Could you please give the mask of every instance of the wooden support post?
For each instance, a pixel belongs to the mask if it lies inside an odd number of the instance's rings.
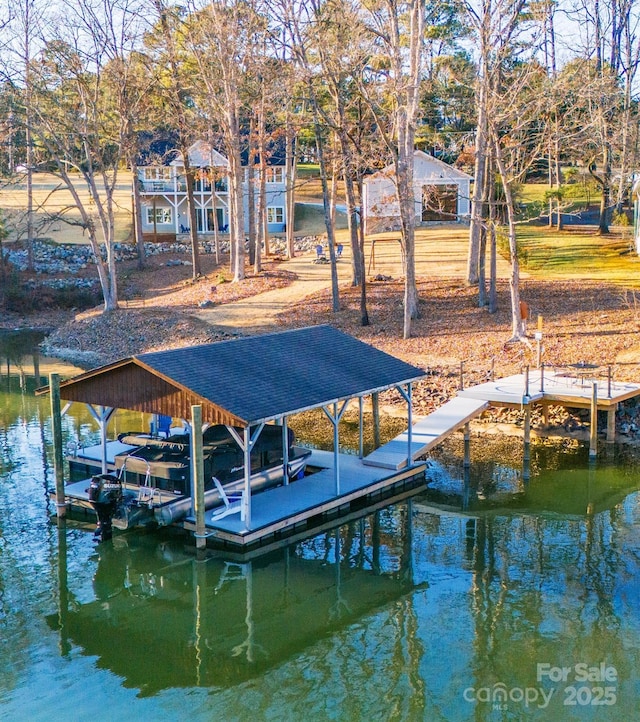
[[[545,402],[542,407],[543,413],[543,425],[545,429],[549,427],[549,405]]]
[[[246,528],[250,528],[251,522],[251,452],[252,446],[251,427],[245,427],[244,430],[242,447],[244,462],[244,487],[242,500],[241,519],[245,524]],[[261,425],[257,433],[260,433],[264,424]]]
[[[380,447],[380,426],[379,403],[379,393],[375,391],[372,395],[372,403],[373,425],[374,446],[374,450]]]
[[[283,454],[283,477],[284,485],[289,485],[289,450],[287,417],[285,415],[282,419],[282,432]]]
[[[50,396],[52,423],[54,454],[54,468],[56,488],[56,512],[59,519],[65,518],[66,512],[62,444],[62,434],[59,375],[52,372],[49,376]]]
[[[40,366],[39,362],[40,358],[39,352],[37,350],[33,352],[33,359],[34,371],[35,383],[37,389],[40,385]]]
[[[206,547],[205,513],[204,490],[203,438],[202,433],[202,407],[198,405],[191,405],[191,453],[192,501],[196,525],[195,537],[197,550]]]
[[[607,429],[606,442],[610,444],[615,442],[616,430],[616,405],[607,410]]]
[[[364,452],[364,445],[363,422],[363,417],[364,419],[363,410],[363,397],[359,395],[358,399],[359,405],[359,458],[363,460]]]
[[[459,390],[463,390],[464,388],[464,360],[462,360],[461,362],[460,360],[459,373]]]
[[[464,468],[466,469],[470,468],[470,425],[468,422],[464,427]]]
[[[597,382],[593,382],[593,389],[591,401],[590,416],[590,435],[589,458],[595,458],[597,454]]]
[[[105,407],[100,407],[99,425],[101,437],[101,446],[102,450],[101,455],[101,473],[106,474],[108,470],[107,457],[107,431],[108,419]]]
[[[531,406],[527,403],[524,408],[524,433],[523,437],[524,441],[523,460],[523,480],[528,481],[530,477],[530,441],[531,419]]]
[[[407,460],[407,468],[411,467],[413,463],[412,448],[412,428],[413,424],[412,397],[412,386],[410,382],[407,386],[407,390],[405,398],[407,402],[408,425],[407,434],[408,441]]]
[[[69,603],[68,574],[67,549],[67,539],[66,520],[63,516],[59,522],[57,531],[58,543],[58,625],[60,636],[60,643],[59,647],[62,655],[68,655],[72,647],[68,639],[68,619]]]
[[[337,497],[340,493],[340,481],[339,458],[339,422],[338,407],[337,403],[334,403],[333,408],[333,437],[334,459],[335,487],[335,493]]]

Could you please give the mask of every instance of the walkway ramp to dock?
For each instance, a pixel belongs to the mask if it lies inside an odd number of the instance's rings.
[[[411,457],[412,461],[423,455],[445,438],[481,414],[490,405],[486,399],[479,399],[455,397],[433,412],[412,426],[411,441]],[[363,459],[363,464],[373,466],[397,470],[404,468],[407,464],[408,452],[408,429],[386,444],[380,447]]]

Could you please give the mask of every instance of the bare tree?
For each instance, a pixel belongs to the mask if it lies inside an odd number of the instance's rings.
[[[411,337],[411,321],[419,316],[419,304],[415,272],[415,236],[416,214],[413,175],[416,124],[419,110],[425,18],[425,0],[408,0],[400,4],[393,0],[381,0],[365,8],[368,30],[376,37],[386,68],[378,75],[383,84],[383,92],[392,102],[391,124],[382,121],[379,126],[393,159],[395,170],[394,178],[400,214],[401,236],[405,261],[405,274],[403,338]],[[381,121],[383,104],[374,102],[371,107]]]
[[[108,0],[97,7],[87,0],[65,6],[64,21],[60,20],[55,29],[55,39],[48,43],[38,64],[32,66],[32,107],[31,122],[33,137],[38,146],[39,161],[48,165],[71,195],[92,249],[104,300],[104,309],[108,311],[117,308],[118,296],[115,260],[115,190],[126,144],[126,123],[123,119],[124,95],[113,92],[121,80],[122,63],[126,62],[143,20],[136,3],[129,0]]]
[[[184,169],[189,227],[192,255],[192,273],[194,279],[201,275],[201,268],[197,227],[197,213],[194,194],[195,170],[191,165],[189,150],[194,140],[194,119],[187,110],[193,92],[190,83],[192,76],[184,70],[184,58],[180,58],[180,51],[177,35],[182,30],[182,8],[168,5],[164,0],[152,0],[153,6],[157,14],[162,46],[157,46],[158,52],[157,63],[167,68],[166,99],[171,110],[172,119],[178,132],[179,151]]]
[[[200,100],[206,112],[215,118],[221,127],[229,164],[229,197],[230,227],[234,281],[242,280],[245,276],[245,222],[243,188],[244,172],[241,160],[241,154],[243,139],[241,114],[245,106],[243,94],[245,82],[249,79],[264,46],[263,37],[266,30],[266,20],[251,3],[226,3],[219,0],[214,0],[200,11],[192,13],[189,19],[188,42],[198,69],[198,76],[207,92]]]

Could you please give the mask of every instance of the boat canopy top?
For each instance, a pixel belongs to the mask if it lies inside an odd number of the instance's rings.
[[[60,384],[61,396],[64,400],[166,415],[176,418],[191,418],[191,405],[201,405],[203,422],[246,427],[310,409],[324,406],[410,383],[425,377],[424,370],[404,362],[328,325],[323,325],[196,346],[137,355],[84,373]],[[47,393],[47,387],[37,393]]]

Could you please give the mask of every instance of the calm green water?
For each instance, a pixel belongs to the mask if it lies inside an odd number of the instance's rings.
[[[486,442],[472,441],[472,467],[466,475],[455,444],[443,450],[430,465],[430,491],[249,563],[218,556],[197,562],[180,534],[127,533],[96,547],[90,529],[69,521],[62,530],[49,520],[54,510],[45,491],[54,484],[47,399],[35,400],[33,376],[8,376],[0,371],[0,719],[15,720],[592,720],[634,720],[640,706],[640,464],[617,452],[590,469],[583,449],[544,447],[532,449],[531,480],[523,483],[518,446],[499,444],[492,458]],[[95,441],[96,428],[75,406],[63,421],[67,440]]]

